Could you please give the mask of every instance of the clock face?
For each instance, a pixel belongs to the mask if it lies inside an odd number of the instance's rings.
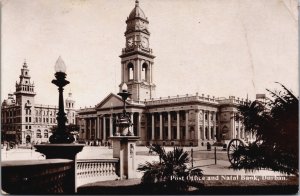
[[[127,43],[128,47],[132,47],[133,45],[133,38],[129,38],[127,41]]]
[[[143,37],[141,41],[142,47],[147,48],[148,48],[149,43],[147,38]]]

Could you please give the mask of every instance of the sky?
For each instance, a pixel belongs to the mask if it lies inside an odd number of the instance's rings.
[[[140,0],[140,6],[149,20],[150,42],[150,47],[156,57],[154,61],[153,75],[156,86],[156,97],[163,97],[198,93],[218,97],[224,97],[233,96],[254,99],[256,93],[267,93],[265,89],[280,89],[279,85],[273,82],[281,82],[298,95],[298,15],[297,0],[144,0]],[[121,60],[119,56],[125,45],[125,39],[124,34],[126,27],[125,21],[135,4],[135,0],[2,0],[1,43],[1,101],[7,98],[7,94],[15,91],[15,82],[19,80],[20,70],[25,58],[30,70],[31,80],[34,81],[36,94],[34,102],[41,104],[58,105],[58,94],[57,87],[50,82],[54,77],[54,68],[56,60],[61,56],[67,67],[67,79],[71,82],[65,89],[65,98],[70,91],[76,101],[75,108],[95,106],[110,93],[117,93],[121,78]]]

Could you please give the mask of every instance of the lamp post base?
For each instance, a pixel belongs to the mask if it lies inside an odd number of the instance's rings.
[[[121,180],[122,179],[129,179],[136,178],[136,169],[135,165],[136,155],[136,142],[141,137],[135,136],[114,136],[109,138],[113,141],[113,157],[115,158],[119,158],[120,160],[120,171],[119,171]]]
[[[76,164],[77,166],[76,157],[77,153],[78,153],[83,150],[84,144],[41,144],[39,145],[34,145],[34,146],[36,149],[36,151],[41,153],[45,155],[46,157],[46,159],[69,159],[73,160],[73,167],[70,181],[74,181],[71,184],[74,186],[70,188],[76,193],[77,192],[76,179]]]

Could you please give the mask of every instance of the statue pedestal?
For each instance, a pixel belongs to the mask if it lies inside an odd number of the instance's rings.
[[[46,157],[46,159],[69,159],[73,160],[73,171],[71,175],[70,182],[72,185],[71,190],[74,190],[71,192],[77,192],[76,183],[76,164],[77,166],[76,157],[77,153],[78,153],[83,150],[84,144],[41,144],[39,145],[34,145],[34,146],[36,149],[36,151],[41,153],[45,155]]]
[[[120,178],[123,179],[127,179],[136,178],[136,168],[135,164],[136,156],[136,141],[141,137],[135,136],[115,136],[108,138],[113,141],[113,157],[115,158],[119,158],[120,162]]]

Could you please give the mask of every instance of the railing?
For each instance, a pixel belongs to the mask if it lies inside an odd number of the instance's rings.
[[[146,105],[151,105],[168,104],[180,102],[186,102],[199,101],[208,103],[213,104],[218,104],[218,101],[213,96],[212,98],[208,97],[200,96],[196,95],[192,95],[186,94],[188,95],[182,96],[177,95],[179,96],[169,97],[165,97],[157,99],[155,99],[145,100]]]
[[[19,161],[3,161],[1,166],[2,170],[2,190],[7,193],[12,194],[42,194],[73,193],[73,182],[72,178],[74,178],[73,171],[73,166],[74,162],[72,160],[64,159],[49,159],[45,160],[41,160]]]
[[[77,187],[82,185],[84,184],[91,183],[99,181],[111,180],[115,180],[118,178],[119,174],[119,159],[93,159],[89,160],[77,160]]]

